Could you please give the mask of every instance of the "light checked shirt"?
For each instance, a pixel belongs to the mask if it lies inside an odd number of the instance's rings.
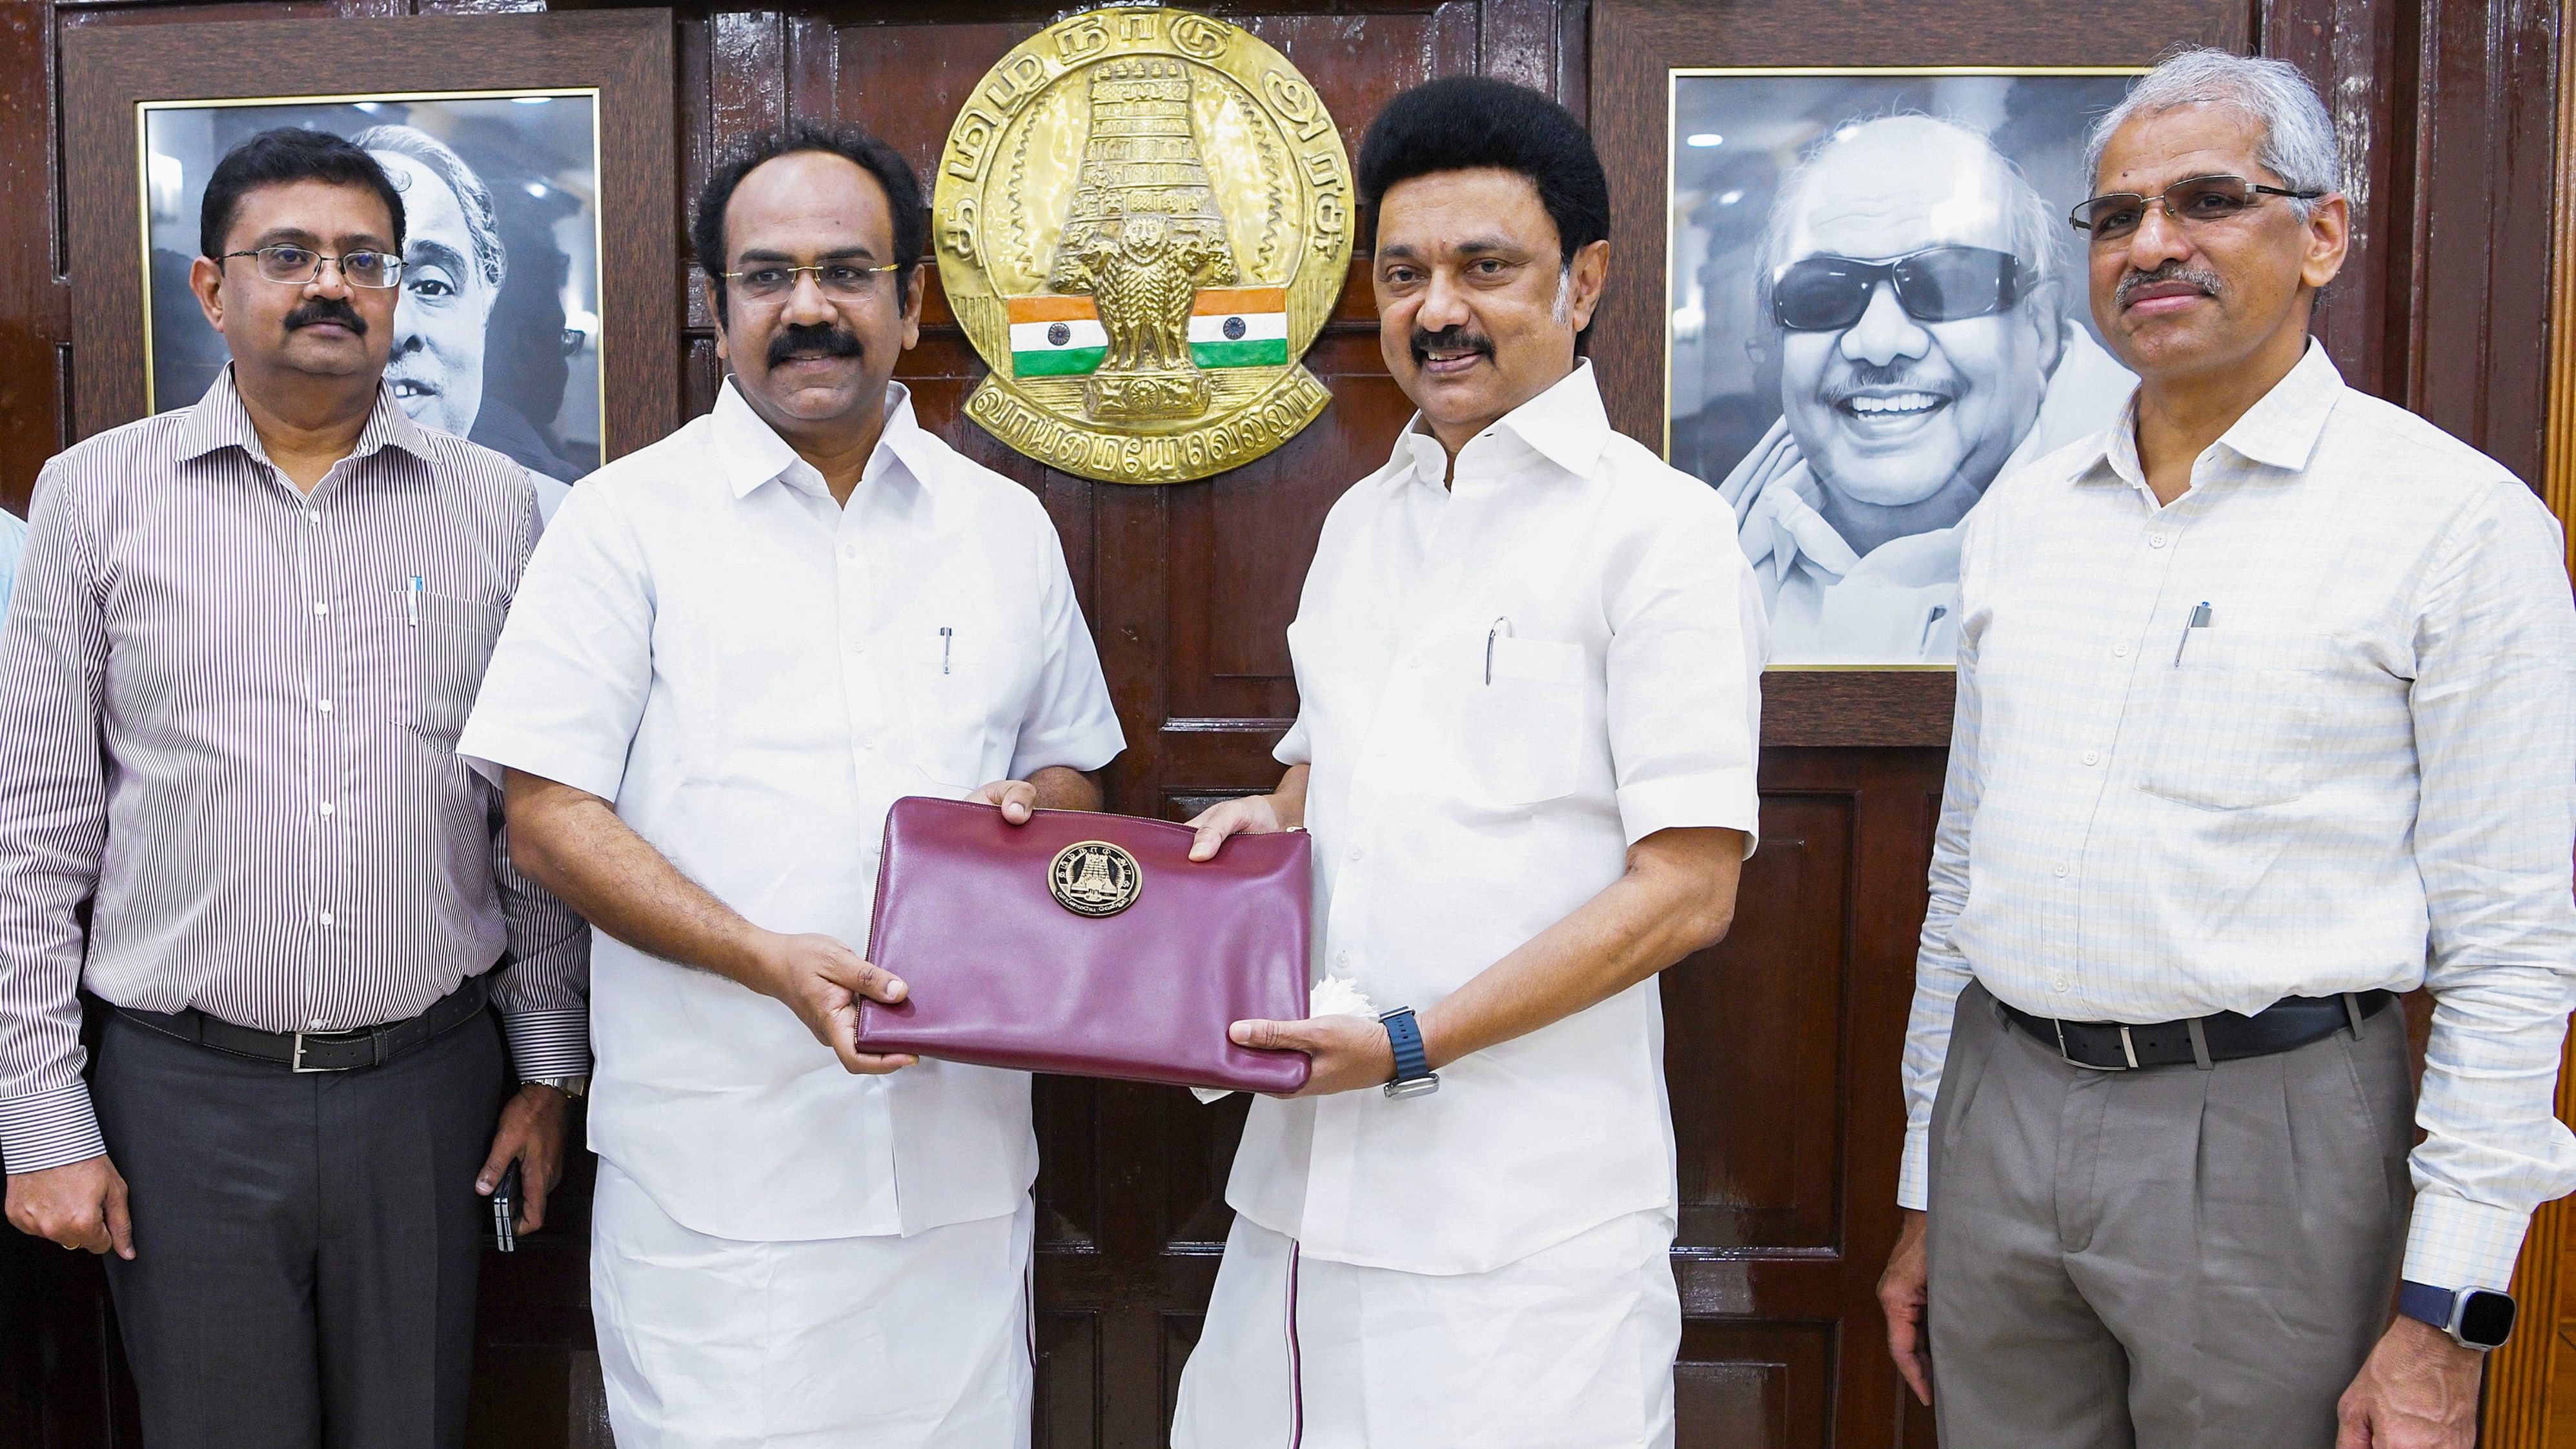
[[[2533,1206],[2576,1188],[2576,1141],[2551,1113],[2576,945],[2570,850],[2576,848],[2576,618],[2557,527],[2531,492],[2499,465],[2403,410],[2347,388],[2319,345],[2194,463],[2189,491],[2159,508],[2139,468],[2132,416],[2002,482],[1972,515],[1963,554],[1958,706],[1904,1071],[1910,1118],[1899,1200],[1924,1206],[1927,1133],[1957,995],[1972,974],[2003,1002],[2044,1017],[2137,1024],[2264,1008],[2279,998],[2430,985],[2436,1001],[2421,1096],[2406,1277],[2444,1287],[2506,1287]]]
[[[1446,453],[1415,419],[1382,469],[1352,486],[1329,513],[1289,638],[1302,707],[1276,758],[1311,765],[1305,824],[1314,837],[1317,973],[1349,977],[1379,1008],[1428,1008],[1619,879],[1628,845],[1669,827],[1757,828],[1755,763],[1764,621],[1728,506],[1710,489],[1609,428],[1588,363],[1469,442],[1445,489]],[[1489,1272],[1624,1214],[1670,1207],[1677,1197],[1658,987],[1651,979],[1543,1029],[1450,1063],[1437,1094],[1396,1101],[1373,1089],[1297,1101],[1255,1100],[1233,1171],[1227,1201],[1318,1258],[1424,1273]]]
[[[758,926],[785,933],[821,932],[865,950],[887,808],[904,794],[961,798],[987,782],[1056,765],[1096,769],[1124,744],[1049,516],[1028,490],[965,459],[918,425],[904,388],[890,387],[884,433],[846,507],[727,382],[712,413],[585,478],[562,507],[534,559],[459,749],[494,769],[510,767],[599,796],[682,872]],[[1014,1213],[1036,1172],[1028,1074],[928,1060],[886,1076],[852,1076],[785,1005],[717,975],[655,958],[600,932],[594,936],[592,1145],[685,1228],[726,1239],[771,1241],[901,1233]]]

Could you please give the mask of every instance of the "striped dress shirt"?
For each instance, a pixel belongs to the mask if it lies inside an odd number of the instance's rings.
[[[2444,1287],[2506,1287],[2532,1208],[2576,1188],[2576,1141],[2551,1109],[2576,957],[2576,617],[2555,521],[2505,468],[2401,409],[2349,389],[2316,345],[2194,465],[2189,490],[2162,507],[2143,481],[2130,417],[2003,480],[1972,513],[1963,550],[1958,705],[1904,1070],[1910,1118],[1899,1200],[1924,1206],[1929,1124],[1957,996],[1972,973],[1996,998],[2042,1017],[2137,1024],[2264,1007],[2280,998],[2429,985],[2436,1001],[2420,1100],[2406,1277]]]
[[[77,1161],[105,1150],[84,1083],[78,988],[137,1010],[197,1009],[234,1024],[271,1031],[354,1029],[413,1016],[510,952],[491,988],[522,1078],[586,1071],[587,932],[575,914],[509,866],[498,793],[452,752],[540,524],[524,471],[501,455],[413,424],[384,389],[356,446],[306,497],[267,459],[227,371],[197,404],[86,440],[43,470],[15,596],[0,629],[0,1154],[13,1174]]]

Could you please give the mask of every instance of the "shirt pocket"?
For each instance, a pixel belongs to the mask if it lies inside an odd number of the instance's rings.
[[[1582,750],[1584,650],[1574,643],[1499,636],[1474,640],[1475,657],[1457,714],[1459,762],[1473,791],[1492,805],[1515,809],[1572,795],[1577,786]]]
[[[2311,791],[2323,717],[2323,675],[2331,661],[2330,640],[2320,633],[2209,627],[2189,631],[2162,702],[2139,787],[2148,793],[2201,810],[2238,810],[2290,802]]]
[[[1007,771],[1008,761],[993,762],[995,695],[1001,684],[995,641],[988,632],[967,626],[903,625],[897,677],[913,724],[907,750],[919,776],[949,795],[963,797]]]
[[[429,591],[411,591],[407,585],[397,591],[396,607],[402,624],[397,658],[404,659],[401,720],[408,732],[436,749],[452,752],[471,711],[507,613],[504,607]]]

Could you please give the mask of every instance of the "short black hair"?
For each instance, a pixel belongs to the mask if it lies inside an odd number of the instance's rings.
[[[1402,181],[1439,172],[1491,168],[1516,172],[1531,181],[1557,230],[1563,262],[1569,266],[1577,251],[1608,236],[1610,207],[1606,177],[1598,154],[1584,125],[1553,99],[1520,85],[1483,76],[1456,76],[1430,81],[1396,96],[1369,126],[1358,161],[1357,184],[1362,203],[1373,212],[1387,191]]]
[[[701,192],[693,215],[691,237],[698,262],[712,286],[719,324],[723,323],[726,303],[725,217],[731,198],[741,181],[759,166],[788,155],[817,152],[840,156],[875,177],[888,198],[898,283],[908,286],[928,242],[928,215],[918,177],[905,157],[888,143],[855,126],[799,123],[783,132],[757,141],[711,174]]]
[[[210,175],[201,205],[200,246],[202,256],[220,261],[242,196],[261,188],[309,180],[366,188],[382,200],[391,218],[391,248],[399,255],[405,240],[405,212],[399,192],[375,158],[346,139],[325,131],[283,127],[260,132],[229,150]]]

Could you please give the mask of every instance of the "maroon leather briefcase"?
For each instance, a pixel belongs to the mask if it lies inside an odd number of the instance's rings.
[[[1301,1019],[1307,1016],[1311,885],[1309,837],[1301,833],[1232,836],[1211,862],[1188,861],[1192,830],[1169,822],[1105,814],[1039,810],[1025,826],[1010,826],[995,806],[906,796],[888,814],[867,957],[907,983],[907,998],[894,1006],[863,1000],[857,1036],[862,1051],[911,1053],[987,1066],[1273,1093],[1294,1092],[1305,1083],[1310,1062],[1303,1053],[1239,1048],[1228,1038],[1229,1023],[1245,1018]]]

